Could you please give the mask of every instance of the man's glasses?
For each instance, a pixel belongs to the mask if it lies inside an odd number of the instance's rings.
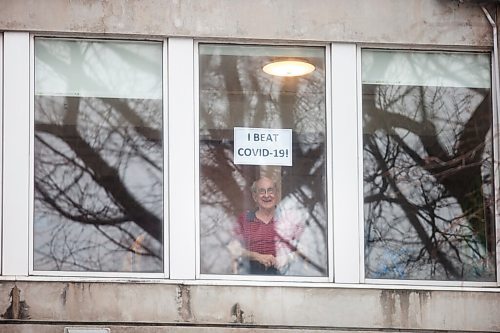
[[[275,188],[271,187],[266,189],[265,188],[261,188],[257,189],[257,193],[260,195],[274,195],[275,193]]]

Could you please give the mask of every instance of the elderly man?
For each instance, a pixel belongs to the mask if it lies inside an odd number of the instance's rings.
[[[285,230],[282,226],[285,221],[281,221],[276,215],[276,207],[278,203],[279,193],[275,182],[271,179],[267,177],[261,177],[253,183],[251,188],[252,192],[252,196],[257,206],[256,210],[244,212],[239,218],[235,231],[236,237],[243,246],[241,253],[242,257],[248,259],[249,263],[249,270],[250,274],[272,275],[280,275],[279,269],[287,263],[289,256],[279,256],[284,252],[279,249],[288,248],[288,255],[297,249],[292,244],[301,232],[294,233],[286,238],[281,230]]]

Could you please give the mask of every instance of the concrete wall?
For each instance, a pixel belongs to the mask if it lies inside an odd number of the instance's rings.
[[[0,332],[13,332],[13,328],[36,326],[41,329],[46,326],[42,332],[61,332],[61,326],[91,324],[97,326],[129,326],[130,332],[143,332],[139,325],[161,328],[184,328],[188,333],[190,328],[198,326],[207,330],[219,331],[225,326],[232,328],[240,326],[250,329],[276,329],[280,328],[313,330],[384,329],[483,331],[500,331],[500,290],[483,291],[456,291],[340,288],[315,288],[268,286],[219,286],[148,283],[30,282],[13,282],[3,282],[0,286],[0,312],[4,313],[10,305],[9,294],[15,284],[21,291],[21,300],[25,302],[30,319],[11,322],[19,325],[7,325],[7,320],[0,323]]]
[[[454,46],[491,46],[491,29],[477,1],[439,0],[334,0],[202,0],[117,0],[109,1],[75,0],[0,0],[0,30],[18,30],[38,32],[110,34],[115,35],[126,34],[146,37],[183,36],[193,37],[295,41],[323,41],[408,44]]]
[[[62,332],[65,325],[88,325],[110,327],[113,332],[253,332],[258,329],[264,332],[294,332],[299,329],[310,332],[343,331],[403,330],[408,331],[433,330],[482,331],[500,331],[500,289],[472,289],[433,290],[332,287],[228,286],[186,285],[163,283],[140,283],[0,281],[0,313],[6,313],[11,303],[9,295],[15,284],[21,291],[21,300],[25,302],[26,319],[0,319],[0,332]],[[448,0],[204,0],[0,0],[0,31],[27,31],[37,33],[146,38],[162,38],[171,36],[279,42],[288,41],[348,42],[446,48],[475,47],[490,48],[492,44],[491,28],[477,3]]]

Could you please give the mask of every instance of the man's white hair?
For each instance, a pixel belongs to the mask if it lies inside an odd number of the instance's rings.
[[[276,191],[278,189],[277,184],[277,182],[273,179],[269,177],[265,176],[262,176],[253,182],[251,186],[251,190],[253,193],[257,193],[257,184],[260,180],[264,179],[268,179],[272,181],[273,187]]]

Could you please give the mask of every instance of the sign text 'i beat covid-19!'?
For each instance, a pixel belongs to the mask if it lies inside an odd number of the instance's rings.
[[[265,165],[292,166],[292,129],[286,129],[254,128],[234,127],[234,163],[248,165]]]

